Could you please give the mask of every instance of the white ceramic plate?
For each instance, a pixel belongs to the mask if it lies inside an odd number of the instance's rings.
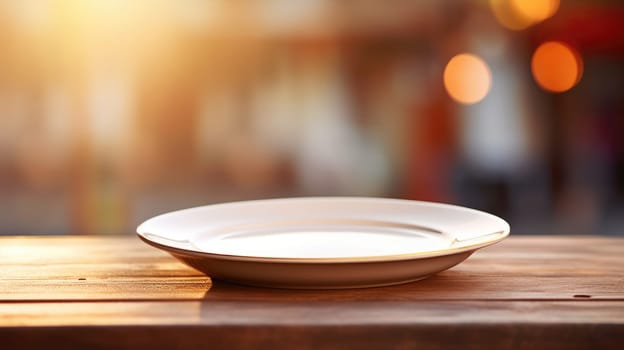
[[[167,213],[148,220],[137,228],[138,236],[149,244],[166,251],[182,261],[214,278],[250,285],[289,288],[349,288],[388,285],[415,281],[449,268],[463,261],[476,250],[500,241],[509,234],[510,227],[504,220],[484,212],[447,204],[379,198],[331,197],[272,199],[211,205]]]

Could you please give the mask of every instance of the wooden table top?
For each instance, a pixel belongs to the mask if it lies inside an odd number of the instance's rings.
[[[351,347],[365,349],[412,348],[416,346],[478,348],[486,347],[507,348],[624,348],[624,238],[577,236],[513,236],[498,244],[479,251],[462,264],[423,281],[398,286],[334,291],[306,291],[252,288],[214,281],[133,237],[59,236],[55,237],[0,237],[0,347],[5,348],[104,348],[153,349],[189,348],[207,344],[212,348],[287,348],[306,349]]]

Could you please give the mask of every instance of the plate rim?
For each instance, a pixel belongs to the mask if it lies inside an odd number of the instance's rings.
[[[495,215],[479,210],[467,207],[445,203],[381,197],[328,196],[308,197],[275,198],[228,202],[211,204],[172,211],[157,215],[146,220],[137,227],[136,232],[140,239],[150,245],[165,251],[188,256],[244,262],[322,264],[389,262],[431,258],[457,254],[469,251],[474,251],[498,243],[510,235],[510,225],[503,219]],[[499,221],[504,225],[503,229],[479,236],[481,239],[492,236],[492,238],[472,244],[466,244],[455,247],[418,252],[401,254],[370,256],[305,258],[291,257],[266,257],[212,253],[194,249],[190,249],[168,245],[149,238],[149,234],[159,238],[163,241],[168,239],[145,231],[141,228],[151,221],[162,217],[175,215],[184,212],[192,211],[219,206],[234,206],[238,204],[248,204],[281,201],[291,201],[293,200],[354,200],[399,202],[409,204],[417,204],[436,207],[440,207],[472,212],[476,214],[483,215]],[[181,241],[171,241],[177,243],[184,243]]]

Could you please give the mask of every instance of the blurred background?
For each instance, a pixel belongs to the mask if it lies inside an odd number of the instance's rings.
[[[278,0],[0,0],[0,234],[130,234],[142,220],[166,211],[225,201],[291,196],[328,195],[380,196],[446,202],[490,211],[510,221],[513,234],[624,234],[624,2],[603,0],[312,0],[300,1]]]

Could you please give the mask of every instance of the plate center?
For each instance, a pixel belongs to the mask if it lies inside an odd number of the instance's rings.
[[[250,227],[233,227],[207,231],[197,234],[189,240],[200,251],[218,254],[258,257],[289,258],[356,258],[408,254],[446,249],[450,246],[451,240],[446,236],[433,230],[416,226],[368,222],[369,223],[315,224],[267,224]]]

